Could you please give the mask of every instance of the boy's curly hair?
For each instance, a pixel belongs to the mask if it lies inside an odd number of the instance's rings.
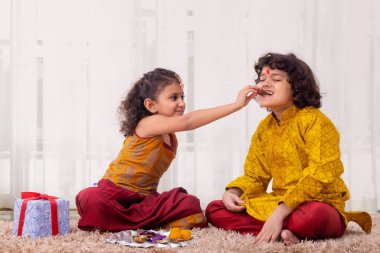
[[[259,58],[258,62],[254,66],[255,71],[259,77],[255,80],[258,84],[260,75],[264,66],[268,66],[271,69],[276,69],[281,70],[287,73],[289,78],[288,81],[291,85],[293,102],[297,108],[303,108],[308,106],[312,106],[316,108],[321,108],[321,96],[318,83],[311,69],[305,62],[301,60],[291,53],[285,55],[276,53],[268,53],[263,56]]]
[[[145,108],[144,104],[144,100],[148,98],[156,101],[158,95],[160,91],[170,84],[175,83],[181,84],[182,82],[178,74],[170,70],[165,69],[161,68],[157,68],[152,71],[146,73],[140,79],[135,82],[129,91],[127,95],[122,101],[118,109],[120,116],[120,132],[125,136],[129,136],[133,134],[138,123],[144,116],[152,115],[152,113]]]

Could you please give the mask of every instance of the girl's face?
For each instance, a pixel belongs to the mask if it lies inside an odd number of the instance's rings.
[[[281,114],[284,110],[293,105],[292,93],[291,86],[288,81],[288,74],[284,71],[276,69],[271,69],[267,66],[264,67],[259,78],[260,81],[257,85],[264,90],[268,91],[272,94],[264,95],[258,95],[258,101],[261,107],[265,107],[269,109],[275,113],[278,119],[280,119]]]
[[[172,82],[174,83],[167,85],[164,89],[160,91],[155,102],[155,109],[157,110],[157,114],[158,114],[170,117],[173,116],[179,116],[184,114],[184,109],[185,111],[186,104],[184,100],[184,94],[182,86],[176,82]]]

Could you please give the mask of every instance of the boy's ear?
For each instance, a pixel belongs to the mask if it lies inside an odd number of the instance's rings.
[[[156,105],[156,103],[151,99],[150,98],[146,98],[144,101],[144,105],[147,110],[154,114],[157,112]]]

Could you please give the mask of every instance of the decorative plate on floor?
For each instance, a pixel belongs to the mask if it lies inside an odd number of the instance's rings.
[[[170,231],[162,230],[145,230],[139,229],[137,230],[127,230],[123,231],[113,234],[106,239],[106,242],[113,244],[118,243],[126,246],[142,248],[150,248],[154,247],[159,248],[170,248],[185,247],[193,242],[193,238],[187,241],[181,240],[175,243],[168,240]]]

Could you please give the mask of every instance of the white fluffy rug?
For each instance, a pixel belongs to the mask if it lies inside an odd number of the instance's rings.
[[[293,246],[286,246],[279,242],[272,244],[267,243],[259,245],[253,244],[253,237],[249,235],[243,235],[233,232],[229,232],[212,227],[205,229],[194,229],[193,233],[196,238],[192,240],[192,244],[183,248],[169,249],[144,249],[132,248],[118,244],[107,244],[105,240],[111,233],[87,232],[79,230],[76,226],[77,220],[71,220],[71,231],[69,235],[43,238],[34,240],[30,239],[21,239],[12,234],[13,221],[0,221],[0,252],[74,252],[150,252],[186,252],[190,253],[205,252],[216,253],[239,252],[243,253],[250,252],[258,252],[262,253],[267,252],[351,252],[380,252],[380,213],[373,216],[373,224],[372,233],[368,235],[363,232],[355,223],[350,223],[346,232],[341,238],[321,241],[305,241]]]

